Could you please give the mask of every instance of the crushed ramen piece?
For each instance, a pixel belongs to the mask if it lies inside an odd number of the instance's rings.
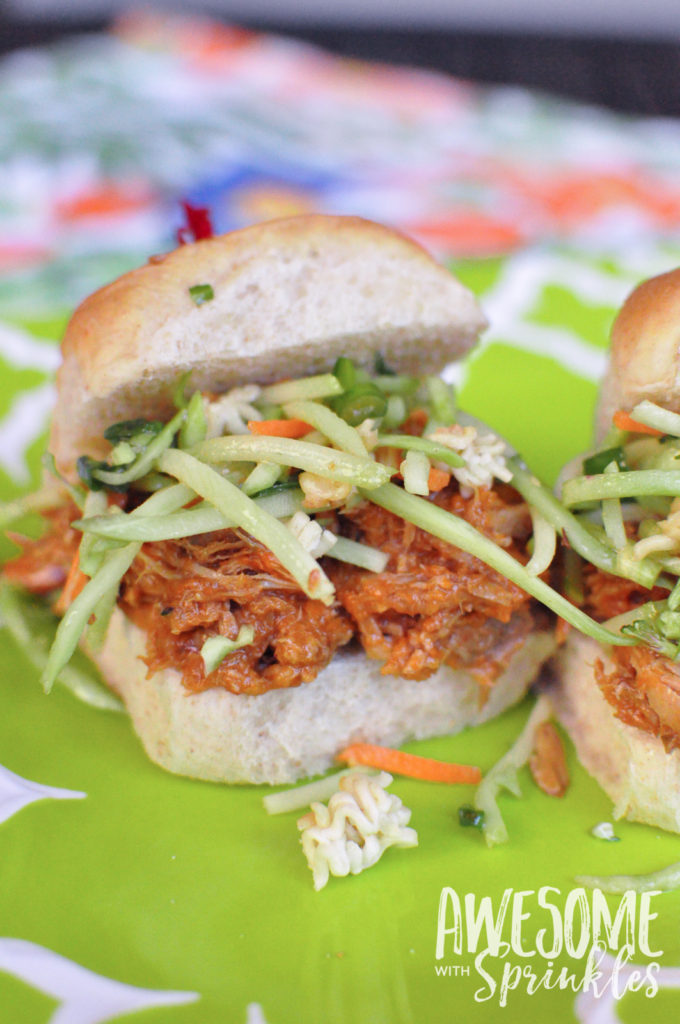
[[[337,540],[336,535],[321,526],[317,521],[313,520],[302,510],[298,510],[286,524],[289,529],[307,552],[315,558],[320,558],[327,553],[333,547]]]
[[[375,864],[389,846],[414,847],[419,843],[416,830],[407,827],[412,812],[393,794],[387,793],[385,787],[392,783],[392,777],[386,773],[375,776],[358,773],[340,778],[338,792],[332,795],[327,806],[317,802],[311,803],[311,811],[298,821],[302,847],[313,875],[315,890],[320,890],[327,883],[329,875],[344,876],[350,873],[355,874]]]
[[[467,464],[463,467],[447,467],[459,482],[463,488],[491,487],[494,477],[506,483],[512,479],[512,474],[506,463],[506,446],[504,441],[492,433],[480,435],[475,426],[455,424],[447,427],[440,427],[427,435],[428,439],[443,445],[459,453]]]
[[[376,426],[377,420],[368,418],[356,427],[357,432],[360,436],[368,452],[370,452],[377,446],[379,434]]]
[[[304,470],[298,477],[298,482],[305,496],[303,502],[304,508],[315,509],[341,504],[346,501],[352,490],[352,484],[341,481],[334,481]]]
[[[235,388],[213,400],[206,399],[204,405],[207,427],[207,437],[212,438],[221,436],[225,434],[248,434],[247,420],[262,420],[262,415],[252,404],[260,396],[261,388],[253,383],[244,386]]]

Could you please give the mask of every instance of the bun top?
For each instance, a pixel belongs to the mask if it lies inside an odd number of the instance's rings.
[[[680,411],[680,268],[642,282],[627,298],[613,325],[608,372],[603,382],[597,417],[598,435],[603,436],[611,426],[612,415],[618,409],[629,411],[641,400],[648,399],[674,411]]]
[[[486,323],[472,294],[415,242],[385,227],[358,218],[311,215],[273,221],[180,247],[125,275],[87,298],[73,314],[62,343],[63,362],[57,375],[57,398],[49,445],[60,469],[70,474],[79,455],[103,456],[102,432],[112,423],[133,417],[166,418],[172,411],[171,392],[180,375],[190,370],[194,388],[218,393],[243,382],[265,383],[330,370],[339,355],[349,355],[358,365],[371,369],[376,352],[401,372],[433,373],[471,348]],[[195,285],[210,285],[213,297],[197,305],[189,291]]]

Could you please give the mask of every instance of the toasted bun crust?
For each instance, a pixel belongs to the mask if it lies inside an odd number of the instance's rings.
[[[595,680],[593,665],[600,658],[608,670],[612,667],[605,650],[592,639],[572,633],[556,659],[562,683],[554,695],[554,704],[557,714],[573,741],[580,761],[613,801],[615,818],[625,818],[680,833],[680,750],[666,753],[661,741],[650,734],[625,724],[616,718],[611,707],[602,695]]]
[[[598,436],[602,437],[610,428],[613,413],[618,409],[629,411],[641,400],[648,399],[675,411],[680,411],[680,268],[644,281],[632,292],[623,305],[612,327],[609,368],[602,387],[597,417]]]
[[[413,241],[385,227],[358,218],[311,215],[278,220],[181,247],[124,276],[87,298],[74,314],[63,339],[63,362],[57,376],[58,393],[49,446],[62,472],[71,473],[79,454],[103,455],[101,432],[112,423],[142,415],[149,418],[169,416],[172,386],[184,372],[191,371],[193,388],[218,392],[248,382],[268,383],[285,377],[329,370],[339,355],[348,355],[361,365],[371,368],[375,352],[387,355],[391,364],[404,372],[433,373],[471,348],[485,322],[472,294]],[[197,306],[188,292],[196,284],[210,284],[215,297]]]
[[[151,759],[169,771],[209,781],[237,783],[286,783],[333,768],[335,754],[351,743],[361,741],[397,746],[409,739],[452,733],[490,719],[521,698],[555,645],[551,633],[534,633],[514,656],[505,672],[489,693],[467,673],[444,668],[429,679],[417,682],[381,675],[379,663],[368,660],[362,651],[338,651],[329,666],[312,682],[293,689],[274,690],[258,696],[234,695],[218,687],[192,696],[182,686],[180,674],[170,668],[147,677],[142,658],[145,646],[145,634],[116,608],[103,649],[94,658],[108,683],[121,695],[129,710],[133,726]]]

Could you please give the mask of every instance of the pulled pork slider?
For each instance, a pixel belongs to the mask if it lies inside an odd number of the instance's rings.
[[[172,772],[215,781],[283,783],[326,770],[343,747],[358,741],[394,745],[480,723],[520,699],[553,647],[552,635],[534,600],[505,573],[525,574],[531,525],[529,506],[511,486],[500,439],[457,416],[450,389],[434,374],[471,348],[485,322],[472,295],[418,245],[387,228],[356,218],[309,216],[281,220],[182,246],[95,293],[75,312],[65,335],[50,445],[59,472],[80,489],[80,508],[68,505],[47,513],[49,530],[5,567],[5,578],[49,597],[63,616],[43,679],[48,689],[80,640],[92,656],[109,686],[122,697],[150,758]],[[481,545],[486,562],[471,552]]]
[[[680,613],[680,388],[677,383],[680,355],[680,271],[676,270],[641,283],[626,300],[613,326],[609,367],[602,389],[597,418],[600,447],[585,459],[581,476],[566,481],[561,495],[567,507],[597,523],[614,551],[609,569],[583,562],[581,580],[567,580],[592,616],[634,641],[634,645],[609,648],[587,637],[571,633],[558,658],[560,682],[556,697],[559,713],[574,742],[580,761],[614,801],[614,815],[680,832]]]

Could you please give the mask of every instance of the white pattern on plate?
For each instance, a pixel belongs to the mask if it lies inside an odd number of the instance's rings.
[[[97,974],[47,948],[25,940],[10,938],[0,938],[0,970],[13,975],[61,1003],[50,1018],[48,1024],[100,1024],[114,1017],[147,1009],[193,1002],[199,998],[198,993],[137,988]]]
[[[86,793],[47,786],[24,778],[12,772],[0,764],[0,824],[32,802],[45,799],[80,799],[86,797]]]

